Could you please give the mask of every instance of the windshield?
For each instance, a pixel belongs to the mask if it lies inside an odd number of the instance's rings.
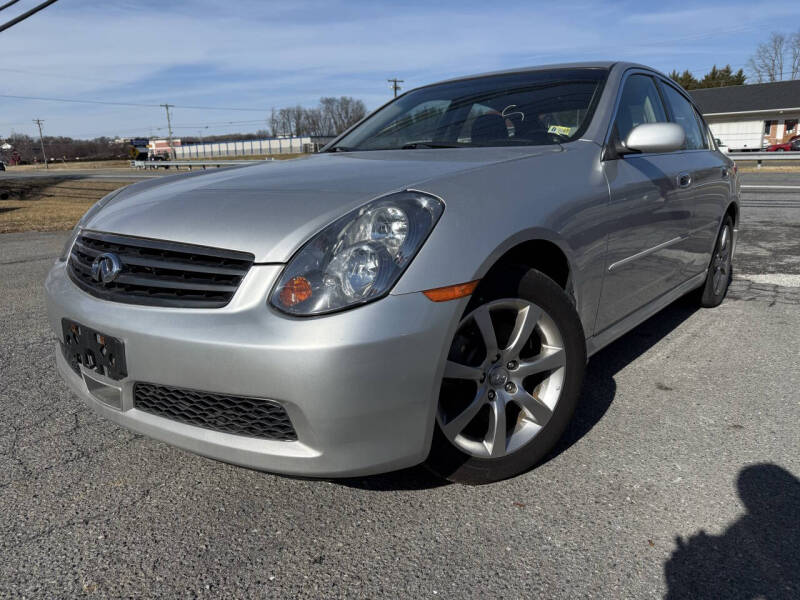
[[[328,151],[376,150],[457,147],[515,146],[555,144],[577,139],[588,123],[608,70],[595,68],[572,68],[525,72],[484,77],[428,86],[411,91],[376,112],[335,144]]]

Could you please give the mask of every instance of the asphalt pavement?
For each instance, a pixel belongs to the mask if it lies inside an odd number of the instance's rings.
[[[126,431],[95,416],[59,382],[53,364],[53,336],[46,321],[41,282],[67,234],[0,234],[0,598],[132,597],[311,598],[800,598],[800,277],[800,176],[744,175],[745,185],[797,186],[795,190],[746,188],[734,284],[721,308],[700,311],[682,301],[674,304],[592,358],[579,410],[563,441],[543,465],[518,478],[482,487],[444,485],[419,468],[381,476],[340,481],[290,479],[215,462]]]

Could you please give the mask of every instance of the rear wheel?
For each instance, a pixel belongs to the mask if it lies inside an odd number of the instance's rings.
[[[725,297],[732,278],[733,223],[732,218],[728,214],[724,220],[718,236],[704,285],[698,291],[700,305],[707,308],[712,308],[720,305]]]
[[[451,345],[440,391],[435,435],[427,466],[438,474],[456,482],[480,484],[515,476],[533,467],[554,445],[565,429],[579,396],[586,362],[585,339],[579,318],[567,294],[553,281],[538,271],[515,266],[482,282],[466,309]]]

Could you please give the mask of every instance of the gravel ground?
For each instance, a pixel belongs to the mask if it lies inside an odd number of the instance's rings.
[[[444,485],[418,468],[377,477],[340,481],[299,480],[246,470],[188,454],[121,429],[96,417],[68,392],[54,371],[52,337],[45,319],[41,283],[66,234],[9,234],[0,236],[0,526],[0,597],[27,598],[123,597],[320,598],[356,597],[395,598],[800,598],[800,371],[797,366],[800,343],[800,248],[800,193],[749,192],[743,211],[742,235],[736,265],[739,274],[724,305],[714,310],[697,310],[679,301],[592,358],[579,411],[564,440],[544,465],[519,478],[484,487]],[[745,182],[762,181],[764,176],[747,176]]]

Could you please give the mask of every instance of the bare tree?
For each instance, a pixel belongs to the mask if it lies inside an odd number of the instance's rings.
[[[791,79],[800,79],[800,30],[799,30],[791,36],[789,44],[790,52],[790,70]]]
[[[339,98],[329,97],[320,98],[319,106],[314,108],[305,108],[299,105],[277,109],[272,109],[269,120],[271,131],[274,136],[305,136],[330,137],[340,133],[363,118],[366,114],[366,107],[363,101],[344,96]]]
[[[306,134],[312,136],[325,136],[329,135],[329,129],[326,123],[322,110],[319,107],[305,110],[304,121],[304,129]]]
[[[363,118],[366,114],[366,107],[362,101],[351,97],[343,96],[338,98],[328,97],[324,97],[320,99],[320,105],[331,129],[330,134],[338,134],[340,133]]]
[[[760,44],[757,48],[755,53],[748,62],[748,67],[752,74],[752,76],[758,83],[779,81],[783,79],[784,71],[784,63],[789,46],[789,42],[784,34],[773,32],[767,42]]]

